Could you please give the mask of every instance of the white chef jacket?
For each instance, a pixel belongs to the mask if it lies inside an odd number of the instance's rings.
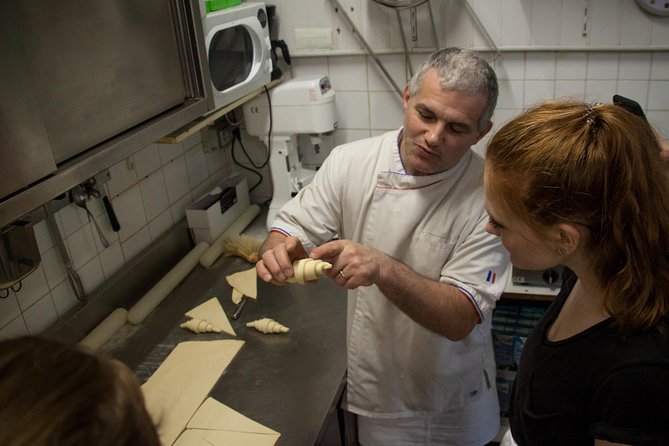
[[[340,146],[332,151],[311,183],[281,209],[274,220],[272,230],[299,237],[307,251],[337,236],[373,247],[401,261],[423,276],[454,285],[478,310],[481,321],[465,339],[454,342],[417,324],[385,297],[376,285],[349,290],[348,321],[348,356],[347,409],[362,416],[386,419],[421,417],[438,418],[445,413],[457,414],[458,410],[480,399],[484,392],[495,392],[495,371],[491,331],[491,315],[496,301],[502,293],[509,272],[507,255],[498,238],[487,233],[484,228],[488,217],[484,207],[482,159],[473,151],[467,152],[456,166],[444,172],[423,176],[407,175],[401,162],[398,141],[399,130]],[[496,394],[483,409],[483,416],[498,418]],[[468,426],[462,426],[466,438]]]

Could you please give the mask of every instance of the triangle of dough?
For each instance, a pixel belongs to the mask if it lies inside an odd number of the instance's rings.
[[[179,343],[147,381],[141,386],[147,410],[153,420],[157,422],[161,444],[171,445],[183,430],[192,416],[207,396],[228,365],[245,343],[240,340],[215,340],[211,341],[188,341]]]
[[[235,288],[233,288],[232,291],[232,302],[236,304],[238,304],[241,302],[244,295],[240,291]]]
[[[219,430],[260,434],[271,435],[279,433],[243,415],[229,407],[210,397],[209,396],[195,413],[187,425],[188,429],[198,429]]]
[[[174,446],[212,446],[212,443],[206,440],[200,435],[200,430],[195,430],[187,429],[181,434],[173,445]]]
[[[228,446],[233,445],[256,446],[274,446],[280,437],[280,434],[265,434],[225,431],[198,429],[187,429],[181,436],[174,446]],[[185,441],[180,441],[181,437],[185,437]]]
[[[226,281],[231,287],[236,289],[244,295],[254,299],[257,297],[257,273],[255,267],[253,268],[226,276]]]
[[[220,303],[216,297],[214,297],[209,300],[185,313],[185,316],[195,319],[201,319],[209,322],[218,327],[225,332],[234,336],[236,336],[236,334]]]

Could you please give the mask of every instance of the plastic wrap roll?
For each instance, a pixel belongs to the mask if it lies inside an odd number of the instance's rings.
[[[123,308],[117,308],[107,316],[104,320],[79,342],[80,345],[85,347],[92,351],[96,351],[118,331],[128,320],[128,311]]]
[[[209,244],[205,242],[200,242],[179,262],[130,309],[128,313],[128,321],[132,324],[136,325],[141,323],[155,307],[157,307],[168,294],[197,266],[200,256],[209,248]]]
[[[258,205],[252,204],[221,234],[203,254],[200,259],[200,264],[206,268],[210,268],[223,252],[223,242],[226,238],[240,234],[253,220],[260,213],[260,208]]]

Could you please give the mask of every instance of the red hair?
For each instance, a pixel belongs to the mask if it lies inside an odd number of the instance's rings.
[[[493,136],[486,152],[486,192],[509,211],[540,232],[548,226],[560,223],[580,224],[588,229],[590,237],[589,251],[593,270],[605,294],[604,305],[621,329],[628,331],[645,329],[658,325],[669,310],[669,185],[660,160],[660,147],[653,130],[645,120],[616,105],[592,105],[576,102],[549,102],[528,110],[507,124]]]

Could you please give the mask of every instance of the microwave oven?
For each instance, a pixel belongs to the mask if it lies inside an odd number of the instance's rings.
[[[231,103],[269,83],[271,79],[272,65],[268,17],[264,2],[250,2],[204,14],[203,19],[203,28],[213,96],[215,108],[212,112]]]

